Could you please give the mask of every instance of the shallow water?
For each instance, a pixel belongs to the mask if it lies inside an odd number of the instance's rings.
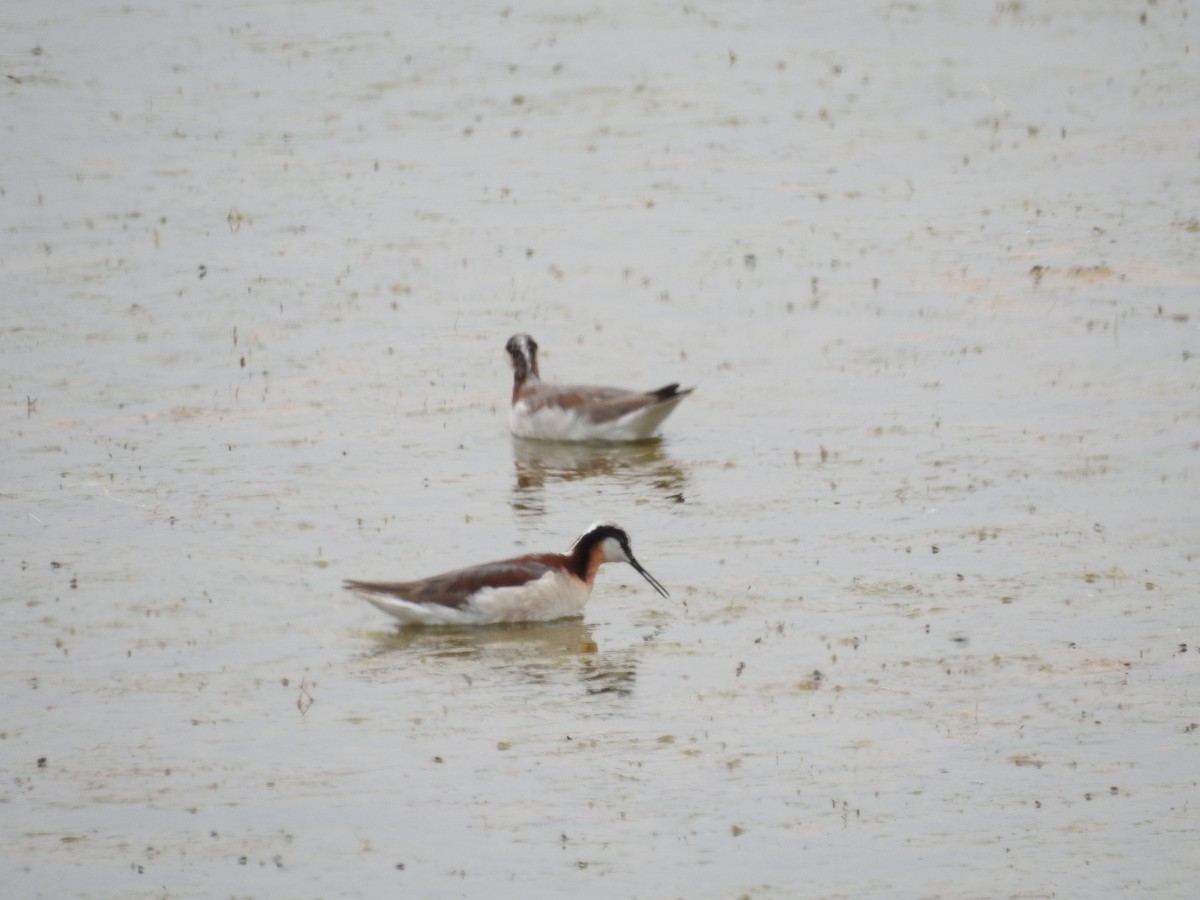
[[[11,896],[762,896],[1190,896],[1197,881],[1197,664],[1200,288],[1194,15],[1186,4],[887,4],[852,13],[835,3],[600,7],[349,8],[266,1],[178,9],[10,3],[0,17],[5,165],[0,174],[0,376],[9,426],[0,436],[3,554],[0,881]],[[673,593],[664,602],[628,567],[605,566],[583,620],[471,631],[403,630],[340,589],[341,577],[411,578],[521,551],[563,549],[590,521],[623,523],[641,560]],[[507,434],[507,336],[521,329],[539,338],[545,377],[636,386],[699,385],[653,444],[613,449],[516,443]]]

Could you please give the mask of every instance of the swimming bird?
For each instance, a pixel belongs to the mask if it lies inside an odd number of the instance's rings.
[[[637,562],[631,551],[629,535],[612,522],[599,522],[589,527],[574,543],[567,553],[539,553],[478,565],[415,581],[405,582],[367,582],[347,579],[343,586],[406,624],[443,625],[481,625],[505,622],[544,621],[581,615],[592,590],[598,567],[605,562],[628,562],[664,598],[669,596],[665,588]]]
[[[522,438],[563,441],[638,441],[650,438],[662,422],[694,388],[680,390],[678,383],[669,384],[656,390],[641,392],[610,387],[545,384],[541,382],[537,357],[538,345],[529,334],[515,334],[506,344],[514,372],[510,427],[513,434]]]

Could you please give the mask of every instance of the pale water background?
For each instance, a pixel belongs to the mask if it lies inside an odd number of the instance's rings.
[[[560,4],[116,3],[9,0],[0,10],[0,384],[1,388],[0,883],[4,897],[1192,897],[1200,884],[1200,19],[1195,2],[747,2]],[[342,577],[409,578],[528,550],[559,550],[600,517],[623,523],[641,560],[673,593],[663,602],[628,567],[605,567],[583,620],[476,632],[404,631],[339,588]],[[515,445],[507,432],[507,336],[521,329],[538,337],[547,378],[650,387],[677,380],[700,388],[667,422],[662,442],[623,450]]]

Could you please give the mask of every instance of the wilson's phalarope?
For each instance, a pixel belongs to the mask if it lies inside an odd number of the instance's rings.
[[[445,625],[461,624],[478,625],[506,622],[543,621],[580,615],[591,593],[598,567],[605,562],[627,562],[665,598],[669,595],[663,586],[634,559],[628,534],[614,523],[595,523],[577,539],[567,554],[550,553],[532,554],[457,570],[418,581],[389,583],[346,580],[344,586],[406,624]]]
[[[510,419],[510,430],[518,437],[545,440],[570,441],[636,441],[650,438],[661,423],[694,388],[680,390],[677,382],[652,391],[640,392],[608,387],[543,384],[540,379],[537,356],[538,345],[529,334],[516,334],[505,344],[515,370]]]

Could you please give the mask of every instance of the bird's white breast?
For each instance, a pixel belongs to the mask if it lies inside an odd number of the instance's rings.
[[[544,621],[577,615],[581,613],[591,593],[590,586],[565,571],[551,570],[538,579],[519,586],[484,588],[472,595],[467,605],[484,622]]]
[[[674,408],[674,404],[666,404],[639,410],[618,419],[597,423],[584,411],[549,405],[533,410],[527,402],[520,400],[512,406],[510,414],[510,427],[513,434],[520,438],[556,441],[635,441],[650,437],[667,414]]]

